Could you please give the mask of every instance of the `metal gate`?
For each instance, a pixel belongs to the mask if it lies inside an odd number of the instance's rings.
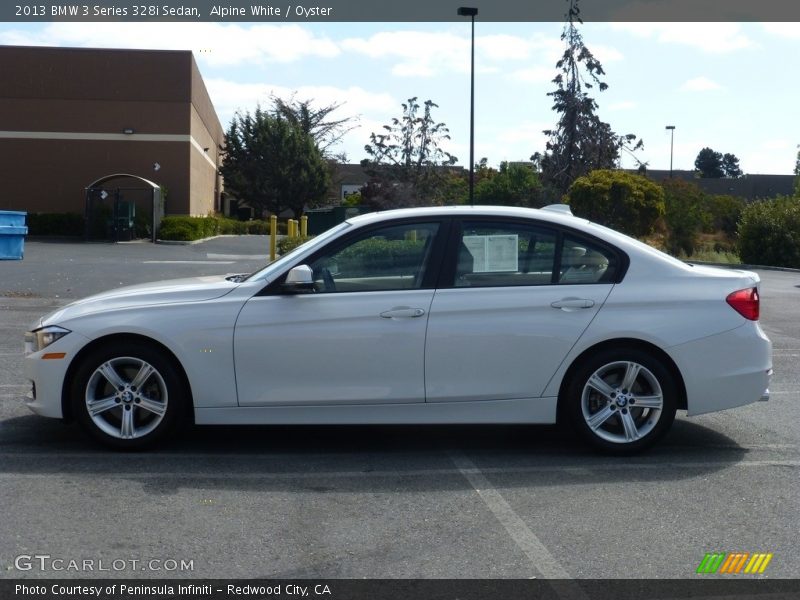
[[[102,240],[114,242],[125,241],[140,238],[149,238],[155,242],[157,229],[164,215],[164,204],[161,194],[161,189],[155,184],[138,176],[123,174],[115,174],[96,181],[86,189],[85,218],[85,236],[87,240]],[[118,187],[102,185],[115,179],[131,178],[145,183],[148,187]]]

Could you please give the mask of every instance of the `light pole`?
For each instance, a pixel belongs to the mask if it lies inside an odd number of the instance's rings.
[[[674,139],[674,135],[675,125],[668,125],[664,128],[667,130],[670,130],[671,134],[670,157],[670,176],[669,174],[670,180],[673,176],[673,153]]]
[[[459,7],[456,13],[460,16],[469,16],[471,19],[471,69],[470,106],[470,152],[469,175],[469,194],[470,206],[474,206],[474,81],[475,31],[474,27],[475,23],[475,17],[478,13],[478,9],[473,7]]]

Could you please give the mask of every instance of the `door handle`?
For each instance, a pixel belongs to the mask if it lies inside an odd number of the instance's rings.
[[[425,314],[425,310],[420,308],[400,307],[397,307],[380,313],[380,317],[389,319],[394,318],[416,318]]]
[[[595,303],[593,300],[572,297],[568,297],[551,303],[551,307],[560,309],[568,312],[581,309],[585,309],[593,307]]]

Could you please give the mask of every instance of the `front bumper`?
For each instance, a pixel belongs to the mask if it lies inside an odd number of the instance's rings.
[[[62,391],[69,366],[80,349],[91,340],[73,331],[42,350],[25,356],[23,363],[25,377],[31,382],[32,390],[26,397],[25,404],[29,409],[37,415],[54,418],[63,418],[62,401]],[[63,353],[63,358],[43,358],[48,355],[59,355]]]

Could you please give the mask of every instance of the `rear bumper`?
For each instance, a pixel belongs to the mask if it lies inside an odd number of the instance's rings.
[[[676,346],[667,349],[675,361],[683,376],[687,394],[688,415],[697,415],[746,405],[761,400],[769,400],[769,384],[772,373],[772,352],[771,343],[757,322],[749,321],[736,329]]]

